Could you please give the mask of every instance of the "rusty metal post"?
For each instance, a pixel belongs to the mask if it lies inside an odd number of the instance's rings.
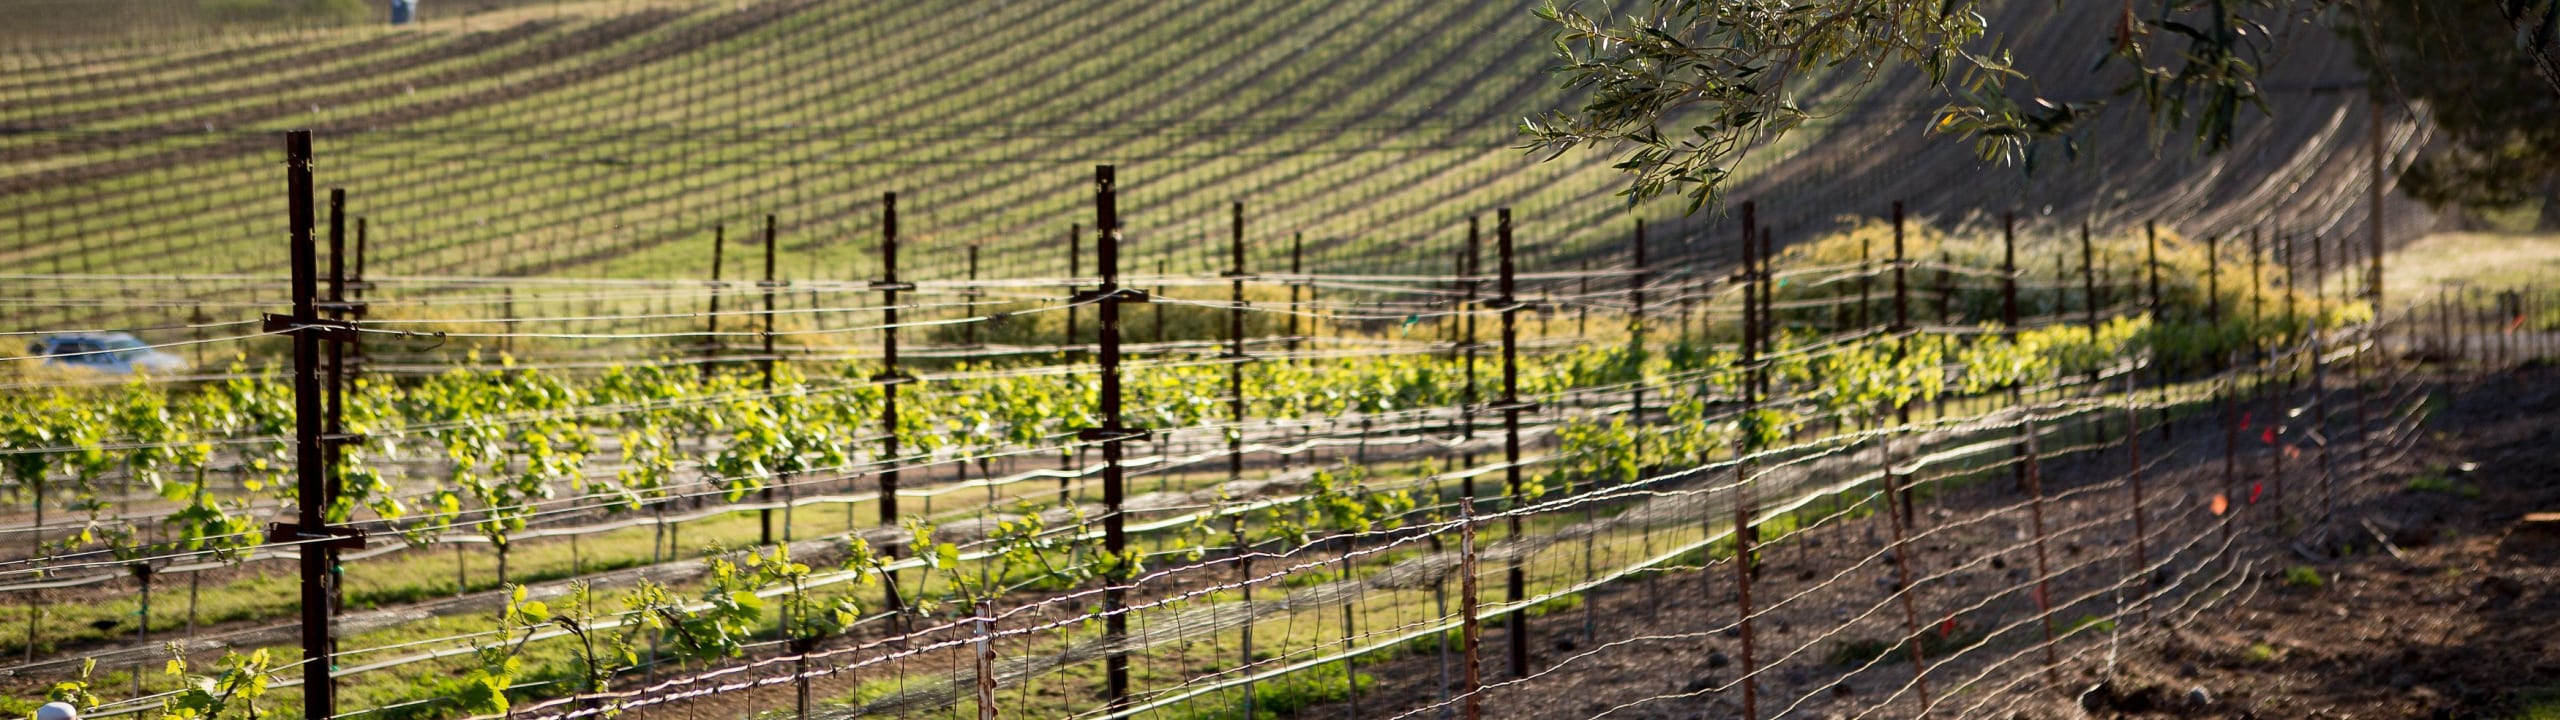
[[[2093,340],[2098,336],[2100,308],[2095,276],[2095,262],[2093,238],[2089,224],[2085,220],[2081,223],[2080,230],[2083,262],[2081,272],[2083,283],[2084,314],[2088,334]],[[2092,370],[2094,379],[2096,371]]]
[[[1646,306],[1645,286],[1648,281],[1647,242],[1644,220],[1638,219],[1635,223],[1632,258],[1633,273],[1629,275],[1628,286],[1631,304],[1630,344],[1635,350],[1634,362],[1640,368],[1647,357],[1645,316]],[[1636,427],[1643,427],[1646,415],[1645,400],[1646,384],[1642,381],[1641,370],[1632,390],[1630,417]],[[1639,432],[1634,437],[1636,456],[1642,457],[1643,433]],[[1638,469],[1638,477],[1629,481],[1641,479],[1642,469]]]
[[[1468,449],[1461,451],[1461,465],[1471,469],[1476,461],[1473,450],[1474,416],[1479,400],[1476,372],[1477,334],[1477,294],[1480,284],[1476,277],[1480,270],[1479,263],[1481,239],[1479,218],[1470,217],[1463,254],[1457,262],[1461,279],[1461,303],[1463,334],[1460,345],[1462,358],[1462,380],[1460,412],[1461,446]],[[1467,473],[1461,480],[1461,492],[1465,503],[1472,506],[1478,496],[1473,473]]]
[[[1895,468],[1891,437],[1889,433],[1884,441],[1886,462],[1883,473],[1897,580],[1896,589],[1905,617],[1906,643],[1913,662],[1915,692],[1922,705],[1921,715],[1925,716],[1933,705],[1925,680],[1926,654],[1920,641],[1922,632],[1917,611],[1908,537],[1915,524],[1911,491],[1904,484],[1906,478]],[[1892,204],[1894,283],[1894,316],[1891,330],[1899,338],[1897,358],[1908,351],[1907,284],[1904,269],[1906,254],[1904,230],[1906,208],[1901,200]],[[1897,422],[1908,425],[1908,404],[1896,402]]]
[[[2146,297],[2146,308],[2155,323],[2166,322],[2161,314],[2165,307],[2160,285],[2158,249],[2159,245],[2155,222],[2145,221],[2148,291]],[[2154,371],[2155,380],[2159,383],[2162,405],[2159,410],[2162,441],[2167,442],[2173,440],[2170,400],[2171,384],[2168,367],[2164,363]]]
[[[2050,572],[2047,545],[2048,535],[2044,513],[2045,497],[2041,485],[2041,471],[2036,441],[2038,432],[2034,417],[2029,415],[2024,426],[2024,441],[2027,449],[2026,462],[2029,487],[2032,529],[2034,533],[2033,548],[2036,567],[2035,601],[2038,608],[2038,621],[2042,630],[2045,661],[2043,671],[2048,687],[2060,687],[2056,675],[2059,662],[2055,645],[2049,589]]]
[[[980,246],[973,242],[966,247],[966,277],[968,284],[963,296],[973,303],[986,296],[978,283],[979,275]],[[978,338],[979,322],[967,322],[962,325],[964,329],[964,346],[971,348],[981,347]],[[969,312],[974,316],[983,311],[983,307],[973,304]]]
[[[1518,511],[1529,502],[1522,494],[1523,478],[1521,465],[1520,416],[1529,407],[1518,396],[1517,313],[1523,306],[1517,295],[1515,253],[1510,210],[1502,207],[1497,212],[1498,291],[1502,322],[1503,399],[1499,407],[1504,417],[1505,431],[1506,530],[1514,541],[1522,536],[1522,519]],[[1507,560],[1505,599],[1514,607],[1506,621],[1511,666],[1515,677],[1526,677],[1530,674],[1528,616],[1523,602],[1525,598],[1525,570],[1519,557],[1515,555]]]
[[[1287,337],[1285,347],[1292,363],[1296,362],[1300,344],[1301,327],[1300,318],[1306,311],[1301,305],[1301,288],[1305,286],[1305,281],[1298,276],[1303,274],[1303,232],[1293,233],[1290,251],[1290,272],[1292,277],[1289,283],[1289,311],[1287,315]]]
[[[1460,618],[1463,655],[1461,695],[1464,720],[1482,720],[1481,622],[1478,615],[1479,591],[1475,521],[1472,499],[1460,504],[1460,555],[1458,571],[1461,583]]]
[[[269,537],[300,544],[300,614],[304,715],[311,718],[334,718],[336,694],[332,603],[337,555],[324,510],[331,505],[323,388],[321,382],[321,344],[343,327],[350,336],[353,328],[325,325],[320,312],[312,169],[313,161],[310,131],[305,130],[286,133],[288,213],[292,308],[291,316],[268,316],[264,324],[272,330],[289,330],[293,339],[293,396],[296,420],[295,465],[298,522],[273,527]]]
[[[900,485],[901,447],[899,435],[901,420],[899,398],[901,385],[913,379],[898,372],[897,335],[897,292],[913,287],[898,280],[896,267],[898,232],[896,192],[885,192],[882,198],[882,277],[870,285],[883,293],[882,330],[883,371],[870,379],[881,386],[883,402],[880,417],[885,465],[880,475],[877,499],[879,521],[882,527],[896,527],[899,522],[898,490]],[[905,607],[895,577],[883,577],[884,601],[892,613],[903,613]],[[883,549],[894,557],[898,546],[892,542]],[[928,552],[928,548],[911,548],[915,552]]]
[[[758,364],[761,390],[771,402],[774,398],[774,374],[776,361],[775,332],[778,239],[775,216],[766,215],[764,238],[764,273],[760,288],[763,309],[760,354]],[[763,483],[758,499],[765,507],[759,510],[760,546],[773,546],[776,542],[772,504],[775,500],[774,483]],[[788,473],[778,475],[773,479],[786,486],[793,479]],[[894,363],[894,343],[892,339],[889,356]],[[894,308],[890,312],[894,324]],[[890,337],[894,337],[894,330],[889,330]]]
[[[1121,349],[1121,304],[1149,301],[1145,292],[1120,287],[1118,253],[1122,228],[1117,208],[1115,167],[1102,164],[1095,169],[1097,250],[1101,284],[1090,294],[1080,294],[1077,300],[1098,304],[1100,379],[1099,395],[1101,427],[1080,430],[1080,440],[1101,443],[1103,456],[1104,512],[1104,550],[1109,556],[1103,605],[1105,636],[1111,648],[1105,658],[1109,705],[1114,711],[1126,708],[1131,701],[1128,667],[1126,586],[1131,578],[1126,536],[1124,442],[1147,437],[1147,431],[1126,425],[1122,416]]]
[[[713,379],[722,341],[719,326],[721,300],[726,291],[722,283],[723,259],[725,248],[725,225],[715,225],[714,244],[711,266],[710,285],[705,339],[702,345],[703,360],[700,370],[701,379],[707,383]]]
[[[1751,583],[1758,570],[1756,559],[1756,502],[1751,481],[1755,469],[1749,459],[1761,450],[1758,405],[1764,386],[1759,350],[1770,327],[1766,287],[1768,280],[1765,238],[1757,224],[1755,202],[1745,202],[1743,227],[1744,337],[1739,363],[1743,373],[1743,432],[1737,447],[1733,527],[1738,618],[1742,667],[1743,710],[1745,720],[1757,720],[1757,692]]]
[[[1246,266],[1245,225],[1243,203],[1237,202],[1231,205],[1232,227],[1230,248],[1231,266],[1228,274],[1231,287],[1231,304],[1228,320],[1229,349],[1227,353],[1229,389],[1228,402],[1231,420],[1237,426],[1228,434],[1230,483],[1240,481],[1243,467],[1243,425],[1246,421],[1247,407],[1243,381],[1244,364],[1250,361],[1244,349],[1246,303],[1245,290]]]
[[[1893,319],[1892,332],[1897,337],[1896,362],[1908,356],[1910,348],[1909,291],[1907,276],[1908,257],[1906,250],[1904,202],[1897,200],[1892,205],[1893,239]],[[1916,514],[1911,491],[1906,487],[1898,490],[1902,525],[1906,528],[1916,528]],[[1906,426],[1911,423],[1908,402],[1896,402],[1896,423]]]

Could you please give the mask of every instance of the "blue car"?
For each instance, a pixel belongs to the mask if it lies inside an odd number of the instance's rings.
[[[45,337],[29,346],[29,354],[44,356],[45,366],[86,369],[118,374],[169,374],[184,370],[188,364],[181,358],[152,348],[127,333],[67,333]]]

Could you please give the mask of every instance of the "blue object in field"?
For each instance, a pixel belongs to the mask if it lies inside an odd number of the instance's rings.
[[[152,348],[127,333],[61,333],[42,337],[28,347],[28,356],[43,358],[43,365],[60,368],[96,370],[116,374],[169,374],[186,369],[187,363],[180,358]]]
[[[390,24],[395,25],[402,25],[411,22],[414,16],[416,8],[416,0],[390,0]]]

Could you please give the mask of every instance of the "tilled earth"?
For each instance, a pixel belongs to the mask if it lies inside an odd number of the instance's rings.
[[[2098,717],[2330,718],[2543,718],[2560,713],[2560,558],[2560,522],[2526,521],[2529,512],[2560,510],[2560,470],[2552,462],[2560,444],[2560,374],[2543,367],[2505,375],[2443,394],[2449,403],[2429,421],[2427,436],[2401,468],[2403,490],[2355,512],[2363,553],[2337,560],[2297,555],[2298,566],[2250,602],[2165,637],[2155,646],[2123,657],[2111,670],[2093,666],[2083,677],[2112,677],[2088,693],[2082,704]]]
[[[2221,582],[2207,582],[2221,563],[2206,563],[2185,585],[2207,591],[2165,602],[2115,634],[2067,646],[2054,676],[2039,676],[2032,638],[2014,631],[1931,673],[1934,717],[2063,718],[2560,718],[2560,521],[2527,521],[2528,512],[2560,509],[2560,473],[2549,461],[2560,440],[2560,372],[2530,368],[2436,387],[2437,402],[2411,452],[2366,484],[2363,496],[2337,506],[2334,537],[2255,541],[2255,563]],[[1588,621],[1580,610],[1540,619],[1531,680],[1489,689],[1483,699],[1485,717],[1586,718],[1739,718],[1739,642],[1732,631],[1732,568],[1723,564],[1704,582],[1695,571],[1612,586],[1593,595]],[[1841,578],[1837,599],[1805,600],[1761,619],[1761,663],[1774,652],[1811,648],[1760,675],[1759,717],[1916,717],[1908,664],[1887,662],[1857,673],[1836,654],[1847,641],[1892,637],[1901,618],[1893,606],[1826,637],[1842,616],[1878,606],[1888,566],[1873,561]],[[1922,621],[1981,599],[1980,588],[2015,579],[2014,527],[1994,522],[1913,543],[1933,572],[1993,553],[2011,573],[1980,565],[1950,574],[1946,588],[1920,595]],[[1762,605],[1826,579],[1872,548],[1872,533],[1854,523],[1819,547],[1775,551],[1758,587]],[[1437,659],[1426,655],[1364,667],[1379,683],[1363,694],[1357,714],[1338,702],[1301,717],[1390,717],[1439,699]],[[2032,616],[2032,598],[1997,593],[1977,609],[1953,612],[1958,636]],[[2154,493],[2176,496],[2187,483],[2219,479],[2219,444],[2211,444],[2210,461],[2155,473]],[[2091,586],[2057,580],[2058,619],[2105,611],[2107,598],[2060,606]],[[1486,630],[1488,683],[1511,680],[1500,630]],[[1965,517],[1999,500],[1951,498],[1928,510],[1936,518]],[[2122,457],[2106,454],[2084,466],[2048,465],[2048,478],[2094,473]],[[2097,527],[2077,539],[2088,548],[2115,548],[2122,529]],[[2317,511],[2307,489],[2296,488],[2297,519]],[[2243,488],[2266,457],[2242,452]],[[2057,525],[2080,516],[2068,503],[2054,504]],[[2189,516],[2202,503],[2187,492]],[[1436,708],[1410,717],[1444,717]],[[2057,567],[2072,560],[2057,549]]]

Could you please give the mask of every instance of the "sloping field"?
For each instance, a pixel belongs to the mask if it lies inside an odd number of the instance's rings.
[[[369,219],[374,274],[690,277],[706,272],[713,228],[742,229],[778,215],[789,279],[870,276],[880,193],[901,192],[904,235],[928,248],[980,242],[1015,275],[1064,268],[1063,239],[1084,215],[1090,164],[1118,163],[1140,267],[1164,260],[1174,272],[1223,267],[1223,255],[1196,241],[1224,234],[1227,202],[1246,202],[1260,268],[1286,257],[1284,234],[1303,233],[1311,269],[1440,269],[1467,216],[1509,206],[1520,216],[1530,268],[1619,251],[1628,226],[1608,157],[1582,152],[1542,164],[1514,147],[1516,120],[1571,100],[1544,72],[1545,30],[1525,2],[1236,3],[1143,4],[1097,0],[1054,3],[890,4],[782,0],[725,4],[593,3],[529,8],[414,27],[245,35],[214,41],[14,52],[0,88],[0,261],[17,273],[278,272],[278,130],[317,128],[322,185],[350,188],[351,212]],[[2110,107],[2074,165],[2049,152],[2034,175],[1978,164],[1962,144],[1924,133],[1933,100],[1890,75],[1816,94],[1827,117],[1745,163],[1739,196],[1762,200],[1782,238],[1801,238],[1844,214],[1880,215],[1897,198],[1921,214],[1954,221],[2015,207],[2057,222],[2163,219],[2194,234],[2270,222],[2301,230],[2352,232],[2361,221],[2366,118],[2349,52],[2305,24],[2267,82],[2275,117],[2248,119],[2237,151],[2204,159],[2173,142],[2155,149],[2134,108]],[[2003,25],[2043,28],[2017,49],[2065,98],[2094,99],[2119,78],[2086,72],[2086,35],[2103,31],[2095,7],[2010,2]],[[1710,228],[1707,218],[1677,219],[1668,203],[1647,215],[1693,250]],[[909,275],[955,277],[960,254],[942,251],[907,261]],[[2415,147],[2419,134],[2403,121],[2386,130],[2391,153]]]

